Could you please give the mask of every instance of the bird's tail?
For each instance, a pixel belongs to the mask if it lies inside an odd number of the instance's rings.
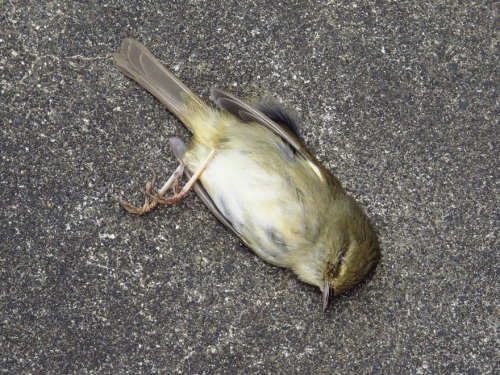
[[[121,47],[113,56],[114,63],[119,70],[145,88],[152,94],[191,129],[189,121],[186,122],[187,111],[194,106],[202,107],[207,105],[203,101],[186,86],[157,59],[153,56],[145,46],[135,39],[128,38],[123,40]]]

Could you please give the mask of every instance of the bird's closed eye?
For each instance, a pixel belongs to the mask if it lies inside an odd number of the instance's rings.
[[[345,256],[349,248],[349,243],[346,243],[343,247],[343,248],[338,257],[337,263],[336,265],[338,268],[345,259]]]
[[[344,258],[345,252],[341,252],[339,255],[337,262],[337,267],[341,265],[341,264],[344,260]]]

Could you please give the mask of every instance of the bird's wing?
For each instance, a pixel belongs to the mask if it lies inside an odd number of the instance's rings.
[[[218,107],[230,113],[241,121],[247,123],[251,122],[259,124],[269,129],[279,136],[290,145],[293,150],[298,153],[310,162],[311,166],[315,172],[323,177],[330,182],[335,189],[342,190],[340,181],[317,160],[301,142],[291,130],[284,126],[278,123],[273,121],[263,113],[257,109],[243,101],[230,94],[217,89],[211,89],[211,97]]]
[[[299,153],[308,160],[316,162],[316,160],[312,154],[308,151],[291,131],[285,127],[273,121],[259,110],[230,94],[217,89],[211,89],[211,97],[218,107],[230,113],[241,121],[244,122],[255,122],[271,130],[282,138],[291,146],[293,150]]]

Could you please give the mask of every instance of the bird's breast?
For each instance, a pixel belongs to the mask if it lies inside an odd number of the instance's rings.
[[[306,237],[307,223],[304,216],[305,210],[302,192],[295,185],[286,170],[291,167],[288,161],[278,161],[272,165],[263,162],[250,153],[232,149],[218,150],[216,157],[210,163],[199,179],[217,207],[253,250],[266,261],[279,266],[288,267],[288,260],[297,246],[302,246],[303,242]],[[186,162],[194,169],[205,152],[189,152],[193,159]],[[192,156],[200,153],[199,157]]]

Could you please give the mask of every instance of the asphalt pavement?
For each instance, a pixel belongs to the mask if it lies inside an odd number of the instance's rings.
[[[0,371],[7,374],[500,374],[499,229],[500,2],[496,1],[261,1],[26,1],[0,0],[0,354]],[[304,142],[358,200],[374,223],[382,244],[383,258],[373,276],[354,291],[334,299],[328,312],[322,313],[320,291],[301,282],[289,271],[266,264],[245,247],[209,212],[193,192],[179,204],[136,218],[124,212],[116,202],[120,195],[139,203],[152,166],[163,179],[177,166],[168,146],[168,137],[190,138],[186,128],[153,97],[114,68],[111,57],[124,37],[138,38],[194,91],[207,99],[213,86],[247,99],[270,95],[294,109],[301,119]]]

